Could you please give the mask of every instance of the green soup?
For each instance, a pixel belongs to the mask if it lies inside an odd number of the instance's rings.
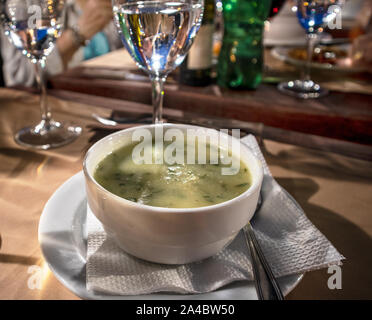
[[[132,144],[118,149],[105,157],[97,166],[94,175],[95,180],[103,187],[114,194],[131,201],[152,206],[172,208],[193,208],[214,205],[234,198],[246,191],[251,186],[251,178],[250,173],[246,165],[241,160],[238,172],[233,175],[223,175],[221,169],[229,165],[217,164],[210,164],[208,160],[206,164],[176,164],[170,165],[166,163],[162,164],[136,164],[132,159],[132,151],[136,144]],[[207,156],[211,147],[207,145]]]

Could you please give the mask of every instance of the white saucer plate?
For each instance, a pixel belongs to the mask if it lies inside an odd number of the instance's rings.
[[[114,296],[86,290],[86,275],[85,271],[86,261],[86,248],[87,239],[86,220],[87,208],[84,177],[81,171],[66,181],[62,186],[58,188],[46,204],[42,213],[39,224],[39,241],[43,255],[50,269],[61,283],[80,298],[87,299],[115,299],[130,300],[134,299],[149,300],[176,300],[180,299],[201,300],[209,299],[214,300],[222,299],[227,300],[251,300],[258,299],[253,281],[238,281],[210,293],[185,295],[172,293],[157,293],[145,295],[127,296]],[[304,275],[290,275],[278,279],[282,290],[286,296],[301,280]]]

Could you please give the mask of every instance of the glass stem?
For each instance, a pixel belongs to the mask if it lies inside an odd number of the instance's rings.
[[[162,121],[163,103],[163,99],[164,93],[163,86],[166,78],[164,77],[153,76],[152,78],[151,76],[152,88],[152,93],[153,115],[153,123],[161,123]]]
[[[312,57],[313,57],[314,49],[317,38],[317,34],[313,33],[308,33],[307,36],[307,59],[305,68],[304,72],[303,77],[302,77],[304,81],[310,81],[311,79],[310,73],[311,69]]]
[[[46,83],[45,74],[45,61],[46,60],[42,59],[35,64],[36,78],[38,86],[40,90],[40,105],[42,121],[46,124],[50,123],[52,119],[51,116],[51,111],[48,104],[47,97]]]

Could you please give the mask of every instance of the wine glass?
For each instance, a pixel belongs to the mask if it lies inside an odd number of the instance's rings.
[[[152,84],[153,124],[162,122],[162,108],[164,92],[163,85],[169,73],[182,63],[187,53],[200,26],[203,12],[203,0],[144,0],[140,1],[132,0],[112,0],[115,21],[124,45],[140,69],[144,70],[150,77]]]
[[[311,80],[310,75],[311,64],[315,45],[317,41],[318,35],[322,33],[326,25],[336,18],[338,10],[343,3],[343,0],[297,0],[297,5],[296,10],[298,19],[301,26],[306,30],[307,46],[307,59],[301,80],[295,80],[278,84],[278,89],[282,92],[296,97],[305,99],[312,98],[318,98],[328,94],[327,90],[320,87],[320,85]]]
[[[15,136],[16,142],[25,147],[47,150],[46,149],[58,147],[66,144],[72,141],[81,134],[81,127],[69,125],[53,120],[50,108],[47,99],[45,73],[46,58],[53,48],[56,40],[60,36],[62,25],[62,18],[65,0],[0,0],[1,18],[5,33],[9,40],[34,64],[36,73],[36,79],[41,92],[40,100],[41,114],[41,120],[37,125],[21,129]]]

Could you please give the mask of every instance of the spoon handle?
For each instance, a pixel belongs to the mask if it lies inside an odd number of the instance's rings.
[[[261,300],[283,300],[284,298],[280,288],[276,280],[268,263],[265,258],[256,238],[252,227],[250,223],[249,223],[243,228],[246,241],[251,253],[252,263],[255,281],[255,284],[258,297]]]

